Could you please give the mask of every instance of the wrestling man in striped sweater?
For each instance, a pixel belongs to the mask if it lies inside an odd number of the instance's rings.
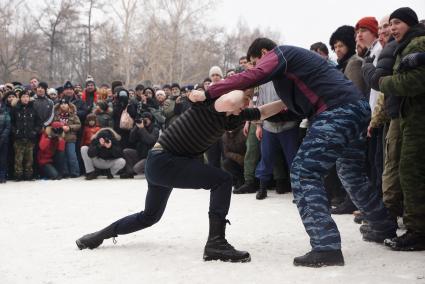
[[[246,121],[262,120],[280,112],[286,107],[281,100],[264,105],[259,108],[246,108],[249,97],[248,92],[233,91],[215,100],[196,103],[165,130],[152,150],[148,154],[145,173],[148,185],[144,211],[127,216],[113,223],[100,231],[86,235],[76,241],[77,246],[81,249],[93,249],[101,245],[104,239],[112,238],[118,235],[127,234],[152,226],[160,220],[166,207],[168,199],[173,188],[210,189],[209,222],[209,234],[203,257],[205,261],[212,260],[218,260],[234,262],[249,262],[251,258],[248,252],[236,250],[225,238],[226,218],[230,206],[232,183],[232,178],[230,174],[220,169],[204,164],[199,157],[223,135],[225,131],[234,129]]]

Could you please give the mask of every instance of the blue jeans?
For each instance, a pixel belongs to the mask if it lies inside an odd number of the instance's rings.
[[[74,142],[67,142],[65,146],[65,152],[66,156],[64,166],[64,173],[65,175],[69,175],[73,177],[77,177],[80,176],[80,171],[76,150],[76,143]]]
[[[224,219],[228,213],[230,205],[232,184],[232,178],[230,174],[222,170],[212,166],[206,165],[200,159],[176,156],[166,151],[158,150],[151,150],[148,155],[146,163],[145,173],[148,184],[148,189],[145,201],[145,209],[139,213],[133,214],[123,218],[115,222],[115,232],[118,234],[126,234],[140,230],[153,225],[160,220],[165,210],[168,200],[173,188],[206,189],[210,189],[210,199],[209,214]],[[199,214],[198,211],[193,214]]]
[[[279,150],[282,149],[285,157],[288,170],[291,166],[294,158],[298,150],[298,145],[299,129],[300,128],[297,127],[278,133],[273,133],[263,129],[263,134],[261,142],[261,159],[257,166],[256,171],[256,177],[262,182],[267,182],[271,180],[273,175],[273,170],[275,163],[276,158],[278,154],[277,151],[281,151]]]
[[[350,104],[321,113],[311,121],[311,126],[294,160],[291,170],[291,183],[295,199],[302,221],[309,236],[312,249],[318,251],[341,249],[341,241],[338,229],[330,214],[327,198],[323,183],[323,179],[331,167],[336,164],[337,173],[344,187],[354,203],[364,215],[371,225],[378,224],[389,217],[388,212],[377,192],[370,188],[366,171],[366,131],[370,118],[370,108],[366,101],[361,100],[356,103]]]
[[[63,175],[63,170],[65,163],[65,153],[63,152],[58,151],[55,155],[53,161],[53,163],[49,164],[42,165],[40,168],[41,173],[43,177],[50,179],[58,179],[62,177]]]

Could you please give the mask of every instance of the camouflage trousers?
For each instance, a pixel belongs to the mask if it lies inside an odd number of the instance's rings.
[[[425,152],[424,148],[425,142],[425,121],[422,107],[418,112],[401,119],[401,133],[402,137],[400,159],[400,182],[404,200],[404,207],[403,220],[407,229],[425,234]]]
[[[15,160],[15,177],[24,175],[27,176],[32,176],[33,172],[33,153],[34,143],[26,139],[19,139],[14,142]]]
[[[370,120],[370,109],[367,101],[361,100],[357,102],[323,112],[317,116],[311,121],[311,125],[295,158],[291,168],[291,183],[295,200],[302,220],[309,237],[312,248],[316,251],[341,249],[341,238],[337,227],[331,216],[324,184],[324,178],[332,166],[336,165],[338,175],[344,187],[355,205],[365,214],[365,218],[373,225],[390,216],[376,190],[371,190],[366,172],[366,130]]]

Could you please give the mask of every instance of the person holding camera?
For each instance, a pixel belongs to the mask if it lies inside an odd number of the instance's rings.
[[[46,127],[41,136],[39,144],[38,158],[37,158],[42,177],[53,180],[57,179],[61,179],[63,175],[63,169],[65,162],[65,134],[63,128],[63,123],[59,121],[54,121],[50,126]]]
[[[135,174],[144,174],[145,167],[145,163],[148,152],[154,145],[158,139],[159,135],[159,128],[154,122],[153,115],[149,112],[143,112],[142,115],[135,120],[135,127],[131,131],[129,140],[131,144],[135,145],[135,149],[128,148],[124,149],[123,153],[126,164],[125,169],[125,173],[120,176],[120,178],[133,178]]]
[[[86,180],[92,180],[97,178],[99,174],[97,170],[99,169],[108,171],[107,178],[112,179],[115,174],[125,166],[125,162],[119,142],[121,138],[112,128],[103,128],[94,135],[89,146],[85,146],[81,147],[81,155],[83,159],[86,172]]]

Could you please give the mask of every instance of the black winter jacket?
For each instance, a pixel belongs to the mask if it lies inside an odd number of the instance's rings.
[[[31,100],[27,105],[24,105],[20,102],[16,102],[18,103],[13,107],[12,112],[12,132],[15,139],[27,139],[33,142],[37,142],[37,135],[41,130],[41,122],[36,111],[34,107],[34,104]]]
[[[399,44],[394,40],[390,40],[384,47],[378,59],[376,67],[371,62],[363,64],[362,71],[365,82],[372,88],[379,91],[379,78],[393,74],[393,67],[395,63],[396,57],[395,52]],[[394,94],[385,93],[385,111],[391,119],[400,117],[399,116],[401,100],[402,98]]]
[[[100,158],[106,160],[111,160],[116,159],[124,157],[123,156],[122,150],[119,143],[120,136],[114,131],[110,128],[103,128],[96,133],[93,137],[90,146],[89,144],[88,155],[91,158]],[[100,145],[99,140],[101,138],[106,139],[111,141],[113,145],[109,149]]]

